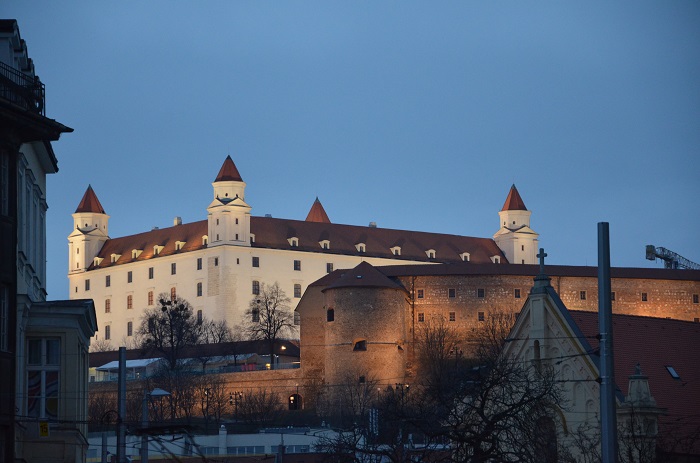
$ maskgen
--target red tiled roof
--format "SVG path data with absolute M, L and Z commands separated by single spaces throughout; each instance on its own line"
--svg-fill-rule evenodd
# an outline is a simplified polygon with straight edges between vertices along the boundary
M 91 185 L 88 185 L 87 189 L 76 210 L 75 213 L 98 213 L 105 214 L 105 212 L 97 197 L 92 188 Z
M 335 281 L 325 289 L 334 289 L 350 287 L 368 287 L 379 288 L 404 289 L 402 286 L 392 281 L 369 263 L 363 261 L 354 268 L 345 272 Z
M 251 232 L 256 236 L 252 248 L 291 249 L 303 252 L 323 252 L 329 254 L 351 255 L 431 262 L 461 262 L 460 254 L 466 252 L 470 254 L 470 263 L 491 263 L 490 256 L 500 256 L 502 262 L 506 262 L 505 256 L 492 239 L 371 227 L 312 222 L 264 217 L 251 217 Z M 158 256 L 165 256 L 204 248 L 201 237 L 208 234 L 208 222 L 205 220 L 108 240 L 97 255 L 104 259 L 99 268 L 154 258 L 153 246 L 164 246 Z M 401 256 L 394 256 L 390 249 L 395 246 L 401 246 Z M 298 238 L 298 246 L 293 249 L 287 240 L 292 237 Z M 322 249 L 319 241 L 330 240 L 330 249 Z M 430 249 L 436 250 L 436 257 L 430 260 L 425 253 Z M 132 249 L 143 250 L 139 257 L 132 259 L 131 254 Z M 181 241 L 186 243 L 181 250 L 175 251 L 175 241 Z M 365 252 L 360 253 L 355 246 L 359 243 L 365 243 Z M 116 263 L 110 263 L 111 254 L 122 255 Z
M 227 181 L 242 181 L 240 174 L 235 165 L 232 159 L 229 154 L 225 160 L 214 182 Z
M 677 437 L 700 432 L 700 364 L 697 357 L 700 350 L 700 323 L 669 319 L 613 314 L 613 348 L 615 381 L 626 396 L 628 392 L 628 377 L 634 373 L 636 365 L 640 363 L 642 374 L 648 376 L 651 393 L 658 406 L 668 411 L 660 418 L 660 434 L 673 434 Z M 587 336 L 592 347 L 597 348 L 598 312 L 568 311 L 583 333 Z M 672 366 L 681 378 L 674 379 L 665 366 Z M 700 441 L 694 443 L 693 453 L 700 453 Z
M 331 223 L 331 222 L 323 207 L 317 196 L 305 220 L 308 222 Z
M 502 211 L 511 210 L 527 210 L 527 209 L 514 184 L 513 184 L 510 190 L 502 209 Z

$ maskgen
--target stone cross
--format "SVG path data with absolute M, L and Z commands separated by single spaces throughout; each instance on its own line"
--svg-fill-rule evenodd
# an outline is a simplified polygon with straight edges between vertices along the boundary
M 535 256 L 538 257 L 540 261 L 539 263 L 540 269 L 539 268 L 540 274 L 545 274 L 544 267 L 544 259 L 548 254 L 545 253 L 543 248 L 539 248 L 539 252 L 540 253 Z

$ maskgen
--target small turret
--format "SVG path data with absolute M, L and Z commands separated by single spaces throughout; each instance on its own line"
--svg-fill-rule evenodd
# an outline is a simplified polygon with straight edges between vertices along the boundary
M 330 224 L 331 222 L 322 205 L 317 196 L 305 220 L 307 222 L 328 223 Z
M 214 246 L 228 244 L 242 246 L 250 246 L 250 214 L 251 208 L 245 201 L 245 188 L 246 184 L 242 179 L 239 172 L 230 156 L 227 156 L 215 180 L 212 184 L 214 191 L 214 198 L 208 207 L 208 220 L 209 246 Z
M 513 183 L 502 209 L 499 213 L 500 229 L 494 236 L 496 243 L 503 252 L 510 263 L 527 264 L 535 264 L 538 245 L 538 235 L 530 227 L 530 220 L 531 212 L 526 207 L 517 189 Z
M 69 236 L 69 272 L 72 273 L 85 271 L 93 262 L 94 257 L 97 256 L 104 243 L 109 239 L 108 232 L 108 222 L 109 218 L 91 186 L 89 185 L 73 216 L 74 223 L 73 231 Z

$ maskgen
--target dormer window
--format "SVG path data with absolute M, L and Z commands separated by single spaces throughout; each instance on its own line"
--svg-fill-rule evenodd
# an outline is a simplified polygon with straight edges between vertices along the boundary
M 134 259 L 138 258 L 143 251 L 142 250 L 134 249 L 133 248 L 131 255 L 132 255 L 132 259 Z
M 94 267 L 95 266 L 99 266 L 104 259 L 99 257 L 95 257 L 93 260 Z
M 430 259 L 434 259 L 436 255 L 436 251 L 434 249 L 430 249 L 425 251 L 428 258 Z
M 500 264 L 501 262 L 501 257 L 496 255 L 497 256 L 492 256 L 491 259 L 493 263 Z
M 389 249 L 394 256 L 400 256 L 401 254 L 401 247 L 399 246 L 395 246 Z
M 116 263 L 121 256 L 122 255 L 114 253 L 112 254 L 111 255 L 111 263 Z
M 461 254 L 460 253 L 460 258 L 465 262 L 469 262 L 470 260 L 470 253 L 465 252 Z
M 208 245 L 208 237 L 207 235 L 203 235 L 202 238 L 202 245 L 204 246 Z
M 365 243 L 357 243 L 355 246 L 358 252 L 363 253 L 367 252 L 366 251 L 366 247 Z
M 330 241 L 328 240 L 321 240 L 323 241 L 319 241 L 319 244 L 322 249 L 326 250 L 330 249 Z
M 299 243 L 299 241 L 297 237 L 292 237 L 287 239 L 291 247 L 298 247 Z
M 164 246 L 159 245 L 155 245 L 153 249 L 154 249 L 153 254 L 156 256 L 160 254 L 164 247 Z
M 176 241 L 175 244 L 175 250 L 177 251 L 182 250 L 185 244 L 185 242 L 181 241 Z
M 251 244 L 255 243 L 255 234 L 250 233 L 252 234 L 248 235 L 250 236 L 250 242 Z

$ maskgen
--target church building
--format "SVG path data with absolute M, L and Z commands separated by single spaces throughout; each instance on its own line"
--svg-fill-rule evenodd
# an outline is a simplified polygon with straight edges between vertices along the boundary
M 225 160 L 213 183 L 213 195 L 205 220 L 185 224 L 177 217 L 172 227 L 148 231 L 130 236 L 110 238 L 108 225 L 109 217 L 90 185 L 73 215 L 74 226 L 69 238 L 69 289 L 71 298 L 94 300 L 97 312 L 100 337 L 114 346 L 131 346 L 144 309 L 156 306 L 161 292 L 189 300 L 198 317 L 227 321 L 230 327 L 239 325 L 251 299 L 260 293 L 262 285 L 278 283 L 291 299 L 294 308 L 309 284 L 339 268 L 352 268 L 364 261 L 373 265 L 465 263 L 496 268 L 509 263 L 534 264 L 539 235 L 530 228 L 530 215 L 516 187 L 512 186 L 499 216 L 499 228 L 493 238 L 484 238 L 379 228 L 373 222 L 366 226 L 332 224 L 318 197 L 314 202 L 305 221 L 253 216 L 245 191 L 246 185 L 230 156 Z

